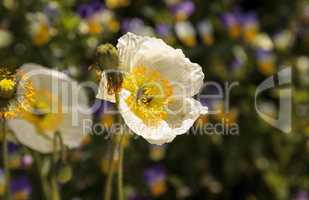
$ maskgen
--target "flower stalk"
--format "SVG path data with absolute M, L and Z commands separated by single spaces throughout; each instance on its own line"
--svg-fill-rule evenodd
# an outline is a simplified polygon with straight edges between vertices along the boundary
M 6 123 L 6 119 L 3 115 L 2 118 L 2 124 L 3 142 L 2 149 L 3 157 L 3 161 L 5 177 L 5 199 L 9 200 L 13 199 L 11 197 L 10 185 L 10 177 L 9 160 L 8 144 L 7 137 Z

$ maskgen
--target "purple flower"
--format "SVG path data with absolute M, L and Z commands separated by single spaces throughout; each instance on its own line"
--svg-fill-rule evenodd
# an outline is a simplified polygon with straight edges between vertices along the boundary
M 20 177 L 20 178 L 12 180 L 11 185 L 11 190 L 13 193 L 17 193 L 21 192 L 26 194 L 29 195 L 31 194 L 32 190 L 31 184 L 30 183 L 28 179 L 29 178 L 24 177 Z
M 236 57 L 232 62 L 231 67 L 233 70 L 238 69 L 243 65 L 243 60 L 238 57 Z
M 11 154 L 19 150 L 20 146 L 17 144 L 10 142 L 8 142 L 8 150 L 9 154 Z
M 171 33 L 172 28 L 171 25 L 165 24 L 160 24 L 158 25 L 157 25 L 155 29 L 158 35 L 162 37 L 165 37 L 170 35 Z
M 87 4 L 83 4 L 78 7 L 77 12 L 82 18 L 86 18 L 90 17 L 97 12 L 103 10 L 104 8 L 103 4 L 99 1 L 97 0 L 92 1 L 91 3 Z
M 137 18 L 132 18 L 130 19 L 125 19 L 122 23 L 122 27 L 121 25 L 122 30 L 124 33 L 129 32 L 135 32 L 136 30 L 140 30 L 142 26 L 143 27 L 144 27 L 144 23 L 141 19 Z
M 237 17 L 234 13 L 224 13 L 226 14 L 222 15 L 221 19 L 224 25 L 228 27 L 236 25 L 239 23 Z
M 158 181 L 164 180 L 166 177 L 166 172 L 164 168 L 160 165 L 156 165 L 156 166 L 146 169 L 144 173 L 144 180 L 148 185 L 152 185 L 154 183 Z
M 295 195 L 297 196 L 293 199 L 296 200 L 309 200 L 309 196 L 308 192 L 304 191 L 300 191 Z
M 257 49 L 256 52 L 256 58 L 259 60 L 264 60 L 269 58 L 272 57 L 272 52 L 268 50 L 261 49 Z
M 182 2 L 171 7 L 171 10 L 174 15 L 178 14 L 179 13 L 183 13 L 187 15 L 185 16 L 191 16 L 194 12 L 196 8 L 195 7 L 194 3 L 190 1 L 186 1 Z
M 258 19 L 256 13 L 252 12 L 248 13 L 244 13 L 240 15 L 239 16 L 240 23 L 244 26 L 249 25 L 254 25 L 258 23 Z

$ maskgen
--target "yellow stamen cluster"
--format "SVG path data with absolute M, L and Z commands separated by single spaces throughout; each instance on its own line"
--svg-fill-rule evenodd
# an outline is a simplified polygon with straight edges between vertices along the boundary
M 131 73 L 124 77 L 123 88 L 132 93 L 126 100 L 126 102 L 132 111 L 146 124 L 150 126 L 155 126 L 167 117 L 166 107 L 173 92 L 172 87 L 169 81 L 164 78 L 158 71 L 144 66 L 140 66 L 134 68 Z
M 7 118 L 7 119 L 16 117 L 31 104 L 34 95 L 34 91 L 32 83 L 28 78 L 21 73 L 13 73 L 8 70 L 4 68 L 0 70 L 0 117 Z
M 0 82 L 0 90 L 3 90 L 8 91 L 13 90 L 16 84 L 15 81 L 8 79 L 2 79 Z
M 60 101 L 58 97 L 45 90 L 40 90 L 42 91 L 36 91 L 36 94 L 35 99 L 31 106 L 31 110 L 27 112 L 23 112 L 21 116 L 24 119 L 30 122 L 36 126 L 40 133 L 51 132 L 55 132 L 59 128 L 59 124 L 62 122 L 63 118 L 62 109 Z

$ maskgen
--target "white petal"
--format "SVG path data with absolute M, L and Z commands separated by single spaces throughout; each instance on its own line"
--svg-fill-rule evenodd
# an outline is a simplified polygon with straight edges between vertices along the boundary
M 180 49 L 175 49 L 165 43 L 163 40 L 150 37 L 144 37 L 135 35 L 131 33 L 127 33 L 127 34 L 120 38 L 117 46 L 119 53 L 120 66 L 125 70 L 130 71 L 133 67 L 144 66 L 153 68 L 158 71 L 175 86 L 174 92 L 176 95 L 187 96 L 192 96 L 198 93 L 203 83 L 204 75 L 201 67 L 197 64 L 190 61 L 183 53 Z
M 152 144 L 161 145 L 165 143 L 169 143 L 170 142 L 175 138 L 176 134 L 173 133 L 172 129 L 170 129 L 167 123 L 163 121 L 162 122 L 159 126 L 155 127 L 151 127 L 144 124 L 142 120 L 135 115 L 130 109 L 126 103 L 125 100 L 127 96 L 128 98 L 129 92 L 125 90 L 122 90 L 120 94 L 119 110 L 124 120 L 127 125 L 132 131 L 138 135 L 142 136 L 145 139 L 150 143 Z
M 88 133 L 86 129 L 84 131 L 84 125 L 88 125 L 88 130 L 92 125 L 92 116 L 89 110 L 87 110 L 88 108 L 88 100 L 86 92 L 84 90 L 80 90 L 78 94 L 73 96 L 73 98 L 78 98 L 73 101 L 74 102 L 78 102 L 78 104 L 73 104 L 69 105 L 71 110 L 67 111 L 69 112 L 63 113 L 63 119 L 59 128 L 59 133 L 60 131 L 63 141 L 63 142 L 67 147 L 71 148 L 75 148 L 79 146 L 83 139 Z
M 20 119 L 14 119 L 8 121 L 8 125 L 10 129 L 14 132 L 14 134 L 20 143 L 32 149 L 42 153 L 51 153 L 53 150 L 53 143 L 52 139 L 48 139 L 48 136 L 44 136 L 41 134 L 37 132 L 37 130 L 34 125 L 24 120 Z
M 48 69 L 44 67 L 34 64 L 26 64 L 21 67 L 22 71 L 28 74 L 30 80 L 34 83 L 34 88 L 37 90 L 45 90 L 56 96 L 60 99 L 61 106 L 62 110 L 51 110 L 54 112 L 62 112 L 63 116 L 63 120 L 59 126 L 59 130 L 62 135 L 63 143 L 70 148 L 77 147 L 80 143 L 84 135 L 83 132 L 83 124 L 86 119 L 88 124 L 91 119 L 91 112 L 89 108 L 88 99 L 87 95 L 84 89 L 79 87 L 78 82 L 72 79 L 65 74 L 54 70 Z M 35 138 L 31 139 L 35 141 Z
M 178 99 L 171 102 L 168 106 L 168 117 L 166 120 L 169 125 L 169 127 L 173 129 L 173 130 L 177 135 L 186 133 L 193 125 L 194 123 L 201 114 L 206 114 L 208 109 L 207 108 L 207 107 L 202 106 L 200 102 L 192 98 L 188 98 L 184 99 Z
M 101 78 L 98 90 L 98 94 L 97 94 L 96 98 L 101 99 L 112 102 L 113 103 L 115 103 L 116 102 L 115 97 L 116 96 L 112 94 L 108 94 L 108 88 L 106 74 L 107 73 L 103 72 Z

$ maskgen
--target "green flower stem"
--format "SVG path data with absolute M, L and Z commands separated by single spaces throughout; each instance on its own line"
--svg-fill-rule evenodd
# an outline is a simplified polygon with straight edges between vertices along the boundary
M 56 169 L 57 163 L 57 154 L 58 154 L 57 150 L 57 146 L 58 132 L 56 132 L 56 134 L 53 138 L 53 149 L 52 162 L 52 166 L 51 183 L 51 192 L 52 200 L 58 200 L 62 199 L 60 197 L 59 189 L 57 183 L 57 173 Z
M 11 200 L 12 198 L 11 199 L 10 182 L 10 176 L 9 161 L 8 144 L 7 138 L 6 121 L 5 117 L 3 115 L 2 122 L 3 123 L 2 125 L 3 131 L 2 129 L 3 135 L 3 143 L 2 147 L 3 159 L 4 170 L 5 176 L 5 199 L 7 200 Z
M 42 167 L 42 162 L 41 158 L 39 154 L 35 152 L 32 153 L 33 157 L 34 157 L 38 172 L 39 172 L 40 181 L 42 185 L 42 188 L 43 196 L 46 200 L 50 200 L 50 187 L 48 182 L 46 178 L 47 178 L 46 175 L 43 174 Z
M 123 167 L 124 151 L 124 146 L 123 141 L 124 137 L 124 133 L 122 132 L 120 137 L 121 137 L 119 141 L 119 155 L 118 172 L 118 199 L 120 200 L 124 200 L 124 196 L 123 175 Z
M 115 162 L 114 161 L 114 157 L 116 149 L 116 145 L 113 141 L 111 151 L 109 159 L 108 174 L 107 180 L 106 183 L 104 193 L 104 200 L 110 200 L 111 198 L 112 190 L 112 186 L 114 174 L 114 167 L 113 167 Z

